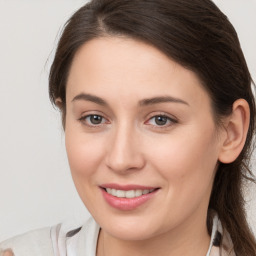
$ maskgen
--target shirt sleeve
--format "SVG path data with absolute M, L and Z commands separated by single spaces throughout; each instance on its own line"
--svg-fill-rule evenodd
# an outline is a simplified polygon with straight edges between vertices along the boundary
M 49 227 L 28 232 L 22 235 L 17 236 L 0 243 L 0 249 L 3 250 L 8 249 L 12 249 L 15 255 L 16 256 L 50 256 L 54 256 L 54 250 L 53 252 L 52 242 L 51 238 L 50 233 L 51 228 Z

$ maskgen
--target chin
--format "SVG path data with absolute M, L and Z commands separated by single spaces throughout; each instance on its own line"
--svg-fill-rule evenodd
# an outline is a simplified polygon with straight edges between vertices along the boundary
M 102 229 L 104 231 L 109 234 L 109 235 L 118 239 L 129 241 L 137 241 L 146 240 L 158 235 L 163 231 L 162 225 L 158 225 L 161 223 L 154 223 L 154 221 L 148 220 L 144 217 L 140 218 L 141 217 L 136 217 L 126 216 L 126 218 L 122 218 L 118 220 L 118 218 L 113 218 L 111 221 L 110 217 L 106 222 L 105 220 L 101 220 L 98 222 Z

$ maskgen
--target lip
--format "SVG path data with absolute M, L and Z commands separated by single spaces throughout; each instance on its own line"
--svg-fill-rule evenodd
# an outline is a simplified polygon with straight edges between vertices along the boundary
M 144 204 L 154 197 L 159 189 L 159 188 L 155 187 L 151 187 L 138 185 L 129 185 L 109 184 L 102 184 L 100 187 L 103 197 L 108 204 L 112 207 L 119 210 L 124 211 L 129 211 L 134 210 L 140 206 Z M 138 197 L 132 198 L 119 198 L 107 193 L 105 189 L 108 188 L 127 191 L 130 190 L 145 190 L 156 189 L 150 193 L 142 195 Z
M 122 185 L 113 183 L 109 183 L 107 184 L 103 184 L 99 186 L 102 188 L 109 188 L 114 189 L 127 191 L 132 190 L 144 190 L 157 189 L 157 187 L 153 187 L 138 185 L 132 184 Z

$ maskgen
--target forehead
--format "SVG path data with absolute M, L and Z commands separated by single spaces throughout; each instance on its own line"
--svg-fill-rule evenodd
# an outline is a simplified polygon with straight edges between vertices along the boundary
M 91 40 L 82 46 L 75 55 L 70 71 L 67 84 L 67 101 L 73 99 L 78 93 L 86 93 L 95 94 L 101 97 L 108 97 L 113 100 L 119 99 L 123 102 L 129 100 L 129 102 L 159 95 L 167 95 L 175 97 L 181 97 L 185 100 L 195 102 L 204 98 L 209 102 L 209 97 L 203 88 L 199 79 L 195 73 L 183 67 L 169 58 L 159 50 L 151 45 L 128 38 L 106 37 Z

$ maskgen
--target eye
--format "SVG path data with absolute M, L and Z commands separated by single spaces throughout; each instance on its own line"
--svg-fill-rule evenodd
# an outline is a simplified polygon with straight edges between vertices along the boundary
M 164 127 L 172 125 L 173 123 L 177 123 L 177 121 L 176 120 L 165 115 L 156 115 L 152 117 L 145 123 L 147 124 L 155 126 L 161 126 L 159 127 L 163 126 Z
M 107 121 L 103 116 L 94 114 L 90 114 L 92 115 L 87 115 L 80 118 L 79 120 L 89 126 L 97 126 L 102 124 L 107 123 Z

